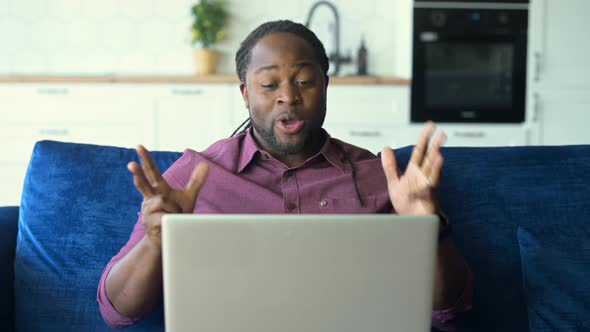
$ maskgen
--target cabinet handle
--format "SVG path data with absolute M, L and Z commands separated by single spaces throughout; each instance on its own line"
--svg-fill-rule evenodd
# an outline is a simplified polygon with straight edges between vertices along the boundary
M 539 52 L 535 52 L 534 55 L 534 73 L 533 78 L 534 82 L 538 82 L 540 81 L 541 69 L 541 53 Z
M 485 136 L 486 136 L 484 131 L 455 131 L 454 134 L 455 137 L 464 138 L 485 138 Z
M 38 94 L 47 95 L 65 95 L 69 94 L 69 90 L 66 88 L 39 88 L 37 91 Z
M 200 95 L 204 92 L 200 89 L 172 89 L 171 92 L 174 95 Z
M 350 136 L 363 137 L 381 137 L 381 132 L 379 131 L 350 131 Z
M 43 128 L 39 130 L 39 134 L 41 135 L 48 136 L 65 136 L 69 135 L 69 131 L 68 129 L 50 128 Z
M 532 121 L 536 123 L 539 119 L 539 98 L 539 94 L 535 92 L 532 96 L 533 98 L 533 112 Z

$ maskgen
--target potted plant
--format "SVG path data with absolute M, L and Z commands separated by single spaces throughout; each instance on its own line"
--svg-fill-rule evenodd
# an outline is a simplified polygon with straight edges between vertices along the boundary
M 196 47 L 194 51 L 194 57 L 197 74 L 210 74 L 215 73 L 221 54 L 217 51 L 210 48 L 224 38 L 227 15 L 226 5 L 224 0 L 198 0 L 200 1 L 191 8 L 191 12 L 193 16 L 193 22 L 191 26 L 192 38 L 192 45 Z

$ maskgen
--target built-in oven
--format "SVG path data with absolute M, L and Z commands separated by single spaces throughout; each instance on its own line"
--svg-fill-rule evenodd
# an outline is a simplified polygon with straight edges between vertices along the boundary
M 528 1 L 507 1 L 482 2 L 464 1 L 414 1 L 413 59 L 411 101 L 411 122 L 421 122 L 432 120 L 436 122 L 471 123 L 519 123 L 525 121 L 526 69 L 527 47 Z

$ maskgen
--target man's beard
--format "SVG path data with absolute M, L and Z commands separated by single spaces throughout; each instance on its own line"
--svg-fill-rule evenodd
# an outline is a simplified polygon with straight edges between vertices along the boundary
M 303 128 L 303 139 L 295 143 L 284 143 L 278 140 L 274 133 L 274 122 L 269 130 L 265 128 L 259 126 L 252 121 L 252 125 L 254 129 L 259 134 L 266 144 L 272 151 L 268 151 L 277 153 L 281 155 L 290 155 L 297 154 L 303 151 L 307 144 L 309 140 L 313 137 L 312 133 L 313 129 L 307 127 Z

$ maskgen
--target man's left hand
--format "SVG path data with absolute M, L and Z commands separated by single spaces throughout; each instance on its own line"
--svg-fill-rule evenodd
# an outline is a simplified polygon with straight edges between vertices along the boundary
M 439 184 L 441 171 L 443 163 L 443 157 L 440 150 L 446 139 L 445 133 L 441 133 L 433 140 L 429 148 L 429 143 L 436 129 L 434 122 L 428 122 L 423 130 L 417 143 L 413 150 L 412 155 L 406 169 L 403 173 L 398 169 L 396 159 L 393 150 L 387 147 L 382 150 L 381 158 L 388 185 L 388 192 L 395 211 L 399 214 L 417 215 L 420 214 L 435 214 L 438 208 L 438 203 L 436 197 L 436 190 Z

